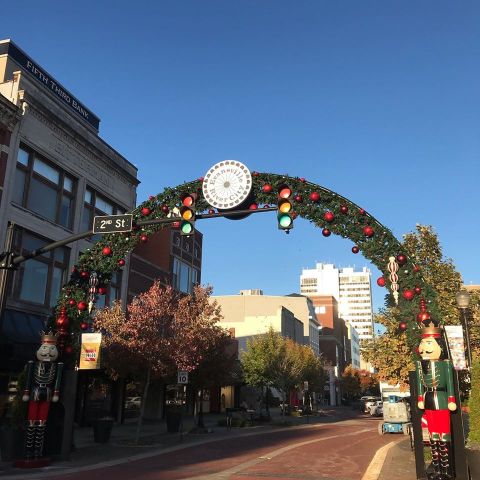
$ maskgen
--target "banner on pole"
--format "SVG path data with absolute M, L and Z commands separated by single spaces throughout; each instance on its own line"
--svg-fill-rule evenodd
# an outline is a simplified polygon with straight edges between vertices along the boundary
M 101 339 L 102 337 L 101 333 L 83 333 L 81 336 L 81 343 L 80 356 L 79 369 L 100 369 L 100 351 Z
M 444 327 L 450 349 L 451 359 L 453 365 L 456 370 L 464 370 L 467 368 L 466 365 L 465 350 L 463 328 L 459 325 L 446 325 Z

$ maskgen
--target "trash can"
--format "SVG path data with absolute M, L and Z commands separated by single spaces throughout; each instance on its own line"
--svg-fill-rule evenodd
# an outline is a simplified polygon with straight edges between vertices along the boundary
M 171 433 L 175 433 L 179 432 L 180 428 L 181 420 L 181 412 L 177 410 L 171 410 L 167 409 L 166 414 L 166 416 L 167 432 Z
M 93 421 L 94 437 L 94 441 L 97 443 L 108 443 L 109 439 L 110 439 L 111 433 L 113 426 L 113 418 L 100 418 Z

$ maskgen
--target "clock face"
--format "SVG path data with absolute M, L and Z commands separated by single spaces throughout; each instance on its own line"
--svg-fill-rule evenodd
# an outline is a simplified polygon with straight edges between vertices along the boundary
M 202 188 L 205 199 L 210 206 L 220 209 L 225 210 L 234 208 L 241 204 L 248 196 L 252 187 L 252 179 L 251 174 L 248 168 L 240 162 L 233 160 L 224 160 L 212 166 L 205 175 Z

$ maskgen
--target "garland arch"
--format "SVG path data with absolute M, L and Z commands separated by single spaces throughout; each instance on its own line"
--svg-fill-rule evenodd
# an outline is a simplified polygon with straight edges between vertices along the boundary
M 399 328 L 406 332 L 412 351 L 418 343 L 421 315 L 438 318 L 438 308 L 433 287 L 426 283 L 419 267 L 415 265 L 415 260 L 406 257 L 401 243 L 392 232 L 359 206 L 337 193 L 302 178 L 268 173 L 252 172 L 252 209 L 276 205 L 278 189 L 286 184 L 293 192 L 294 215 L 308 220 L 321 230 L 324 237 L 334 233 L 353 242 L 352 254 L 361 253 L 374 264 L 383 275 L 376 283 L 387 288 L 386 305 L 397 307 L 400 320 Z M 92 296 L 91 273 L 96 271 L 96 293 L 103 295 L 113 273 L 125 265 L 125 257 L 138 243 L 148 241 L 148 237 L 165 226 L 159 224 L 139 227 L 135 222 L 166 218 L 179 206 L 183 195 L 197 193 L 196 213 L 215 212 L 202 195 L 202 178 L 172 188 L 166 188 L 163 192 L 151 197 L 132 211 L 134 226 L 132 232 L 104 234 L 101 239 L 79 257 L 78 262 L 72 270 L 70 280 L 63 286 L 55 308 L 55 317 L 51 319 L 50 326 L 60 332 L 59 345 L 65 357 L 73 352 L 72 342 L 76 333 L 89 329 L 91 319 L 88 304 Z

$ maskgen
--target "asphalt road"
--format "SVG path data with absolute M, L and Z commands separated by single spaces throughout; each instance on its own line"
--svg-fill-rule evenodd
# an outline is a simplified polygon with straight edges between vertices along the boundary
M 179 450 L 161 453 L 151 457 L 103 468 L 54 477 L 57 479 L 74 480 L 116 479 L 161 480 L 191 479 L 220 480 L 278 479 L 334 480 L 361 480 L 377 450 L 393 440 L 387 436 L 380 436 L 377 431 L 378 419 L 366 417 L 334 423 L 307 425 L 301 427 L 279 429 L 271 432 L 253 431 L 248 435 L 224 439 L 214 442 L 189 446 Z

